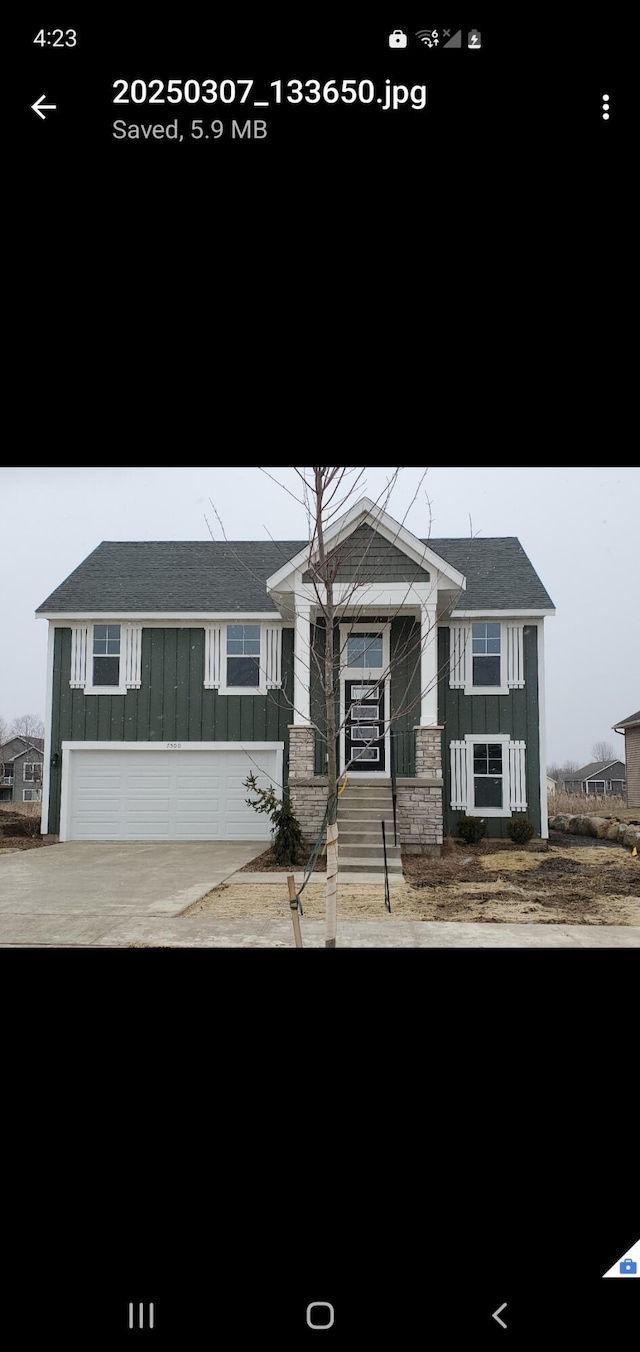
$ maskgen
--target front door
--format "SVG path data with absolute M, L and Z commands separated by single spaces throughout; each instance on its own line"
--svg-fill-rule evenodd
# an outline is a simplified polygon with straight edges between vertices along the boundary
M 385 681 L 381 680 L 365 683 L 361 680 L 344 680 L 345 714 L 345 769 L 361 773 L 379 773 L 385 771 Z

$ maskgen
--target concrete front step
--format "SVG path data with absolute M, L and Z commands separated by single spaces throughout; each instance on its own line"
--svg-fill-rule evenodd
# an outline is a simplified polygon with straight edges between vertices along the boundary
M 378 846 L 382 844 L 382 834 L 380 829 L 370 830 L 355 829 L 351 826 L 347 827 L 340 826 L 339 831 L 339 842 L 341 847 L 346 847 L 352 845 L 367 845 Z M 393 846 L 393 826 L 385 823 L 387 849 Z
M 370 805 L 366 807 L 356 808 L 338 808 L 337 817 L 339 823 L 349 821 L 362 822 L 368 819 L 379 820 L 388 818 L 393 819 L 393 808 L 391 803 L 388 804 Z
M 347 873 L 372 872 L 384 874 L 384 861 L 368 858 L 354 859 L 341 855 L 339 862 L 339 874 Z M 388 874 L 402 879 L 402 864 L 400 860 L 388 860 Z
M 378 841 L 361 844 L 355 844 L 351 842 L 346 842 L 343 837 L 339 839 L 339 859 L 346 855 L 356 857 L 384 858 L 383 845 Z M 400 847 L 392 844 L 387 844 L 387 859 L 400 859 Z

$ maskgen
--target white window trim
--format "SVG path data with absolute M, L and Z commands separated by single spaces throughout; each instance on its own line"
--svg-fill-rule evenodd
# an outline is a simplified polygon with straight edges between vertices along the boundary
M 23 762 L 23 783 L 37 783 L 41 781 L 42 775 L 42 762 Z M 40 775 L 36 778 L 35 773 L 36 768 L 40 770 Z M 29 779 L 27 776 L 27 772 L 31 769 L 31 775 Z
M 218 695 L 267 695 L 267 691 L 271 690 L 281 683 L 281 625 L 263 625 L 253 619 L 246 619 L 244 615 L 239 615 L 234 620 L 221 626 L 221 649 L 219 649 L 219 674 Z M 257 661 L 260 666 L 260 682 L 256 685 L 227 685 L 227 634 L 230 628 L 238 625 L 254 625 L 260 629 L 260 656 Z M 279 635 L 273 643 L 270 630 L 279 630 Z
M 506 626 L 500 622 L 500 686 L 474 686 L 473 681 L 473 623 L 496 623 L 496 620 L 486 620 L 479 616 L 469 626 L 467 641 L 467 662 L 465 692 L 468 695 L 491 695 L 504 696 L 510 693 L 507 676 Z
M 42 790 L 34 788 L 23 788 L 23 795 L 22 802 L 38 802 L 42 801 Z M 26 794 L 30 795 L 28 798 Z M 31 796 L 35 794 L 35 797 Z
M 483 818 L 488 817 L 509 818 L 513 815 L 510 805 L 509 753 L 508 748 L 512 740 L 509 734 L 483 734 L 467 734 L 465 740 L 467 747 L 467 794 L 468 798 L 466 814 Z M 502 808 L 490 807 L 475 807 L 475 788 L 473 768 L 474 763 L 473 748 L 477 743 L 502 744 L 503 782 L 503 804 Z
M 127 687 L 124 681 L 124 666 L 126 634 L 125 625 L 120 622 L 105 622 L 100 620 L 89 626 L 89 640 L 87 644 L 86 665 L 86 678 L 84 689 L 85 695 L 126 695 Z M 102 626 L 106 623 L 113 627 L 119 623 L 120 633 L 120 651 L 118 656 L 119 664 L 119 680 L 117 686 L 93 685 L 93 678 L 95 629 L 96 625 Z

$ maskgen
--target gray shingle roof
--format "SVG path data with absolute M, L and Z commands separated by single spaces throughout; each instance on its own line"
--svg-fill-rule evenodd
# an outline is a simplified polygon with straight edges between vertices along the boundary
M 625 768 L 624 762 L 617 759 L 590 763 L 566 778 L 564 782 L 577 782 L 589 779 L 596 775 L 601 774 L 604 770 L 621 765 L 623 772 Z
M 228 542 L 197 541 L 169 542 L 103 542 L 43 602 L 36 613 L 83 612 L 97 614 L 104 612 L 232 612 L 276 610 L 275 603 L 266 595 L 266 580 L 305 547 L 306 541 L 236 541 Z M 467 577 L 467 587 L 458 604 L 465 609 L 550 609 L 554 605 L 516 537 L 480 539 L 430 539 L 423 542 Z
M 640 723 L 640 709 L 638 711 L 615 725 L 614 726 L 616 729 Z

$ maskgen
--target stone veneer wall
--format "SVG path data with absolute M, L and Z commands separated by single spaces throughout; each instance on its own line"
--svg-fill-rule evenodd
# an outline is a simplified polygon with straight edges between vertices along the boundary
M 399 842 L 411 853 L 428 852 L 439 853 L 443 838 L 443 792 L 441 727 L 415 727 L 415 778 L 402 778 L 397 780 L 397 817 Z
M 314 775 L 315 729 L 309 726 L 292 724 L 289 728 L 289 775 L 288 784 L 292 808 L 300 824 L 304 838 L 310 842 L 315 842 L 320 831 L 326 809 L 327 793 L 327 776 Z
M 415 733 L 416 778 L 398 778 L 397 785 L 397 821 L 399 842 L 411 852 L 440 852 L 443 838 L 443 784 L 440 728 L 417 727 Z M 305 839 L 315 841 L 320 831 L 326 807 L 327 776 L 313 775 L 315 731 L 310 726 L 294 725 L 289 727 L 289 789 L 293 809 L 299 821 Z

